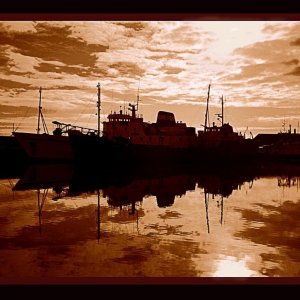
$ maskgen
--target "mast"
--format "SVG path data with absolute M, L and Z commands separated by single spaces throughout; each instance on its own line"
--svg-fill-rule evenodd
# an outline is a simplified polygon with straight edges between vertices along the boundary
M 217 117 L 218 115 L 218 119 L 221 120 L 221 124 L 223 127 L 224 121 L 224 103 L 223 94 L 221 98 L 220 96 L 222 107 L 222 109 L 220 114 L 216 114 Z
M 223 126 L 224 123 L 224 101 L 223 96 L 222 94 L 221 101 L 222 108 L 221 115 L 222 113 L 221 120 Z
M 205 202 L 206 217 L 207 229 L 208 233 L 210 233 L 209 221 L 208 210 L 208 205 L 209 195 L 207 191 L 206 192 L 206 188 L 204 188 Z
M 100 236 L 100 192 L 98 187 L 97 192 L 97 201 L 98 199 L 97 204 L 97 238 L 99 244 Z
M 205 125 L 204 130 L 205 132 L 207 128 L 208 116 L 209 111 L 208 110 L 209 100 L 210 92 L 210 88 L 211 84 L 209 84 L 208 89 L 207 103 L 206 107 L 205 120 Z
M 138 111 L 138 105 L 140 100 L 139 96 L 140 84 L 140 79 L 139 82 L 138 90 L 137 94 L 137 98 L 136 111 Z
M 42 87 L 40 87 L 39 90 L 39 99 L 38 114 L 38 121 L 37 130 L 37 134 L 41 133 L 40 132 L 40 120 L 42 108 L 41 103 L 41 97 L 42 91 Z
M 98 93 L 97 109 L 98 125 L 97 133 L 99 137 L 100 135 L 100 118 L 101 104 L 101 100 L 100 96 L 101 88 L 100 82 L 99 81 L 97 85 L 98 91 L 97 95 Z
M 42 196 L 42 199 L 40 199 L 41 197 L 41 190 L 39 187 L 37 191 L 38 208 L 39 225 L 39 232 L 41 235 L 42 231 L 42 212 L 45 201 L 47 197 L 48 191 L 48 189 L 44 189 Z
M 222 226 L 223 222 L 223 195 L 221 195 L 221 216 L 220 223 Z
M 221 124 L 223 127 L 224 121 L 224 103 L 223 94 L 221 98 L 220 96 L 221 102 L 221 113 L 216 114 L 218 118 L 219 119 L 221 120 Z

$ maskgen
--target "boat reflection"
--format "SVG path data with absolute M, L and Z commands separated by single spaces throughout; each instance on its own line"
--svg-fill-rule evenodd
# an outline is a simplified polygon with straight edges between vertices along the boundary
M 124 222 L 127 217 L 138 224 L 139 212 L 136 206 L 143 202 L 146 197 L 155 196 L 158 208 L 166 208 L 174 205 L 177 197 L 181 197 L 190 191 L 200 190 L 199 199 L 204 199 L 207 230 L 210 234 L 209 211 L 209 204 L 211 200 L 216 199 L 216 203 L 220 212 L 219 223 L 224 225 L 224 199 L 229 197 L 232 193 L 247 182 L 251 188 L 255 179 L 262 177 L 278 177 L 278 186 L 299 185 L 300 166 L 284 164 L 231 166 L 231 168 L 222 168 L 218 167 L 197 169 L 185 169 L 135 170 L 135 172 L 123 172 L 114 168 L 108 171 L 90 172 L 75 165 L 67 164 L 37 164 L 30 166 L 13 188 L 14 191 L 27 190 L 37 190 L 39 225 L 40 233 L 42 225 L 42 210 L 50 188 L 52 189 L 51 200 L 56 201 L 66 201 L 72 198 L 80 197 L 84 194 L 97 195 L 97 238 L 100 239 L 100 197 L 104 197 L 111 208 L 119 208 L 120 214 L 118 219 Z M 129 212 L 124 215 L 124 211 Z

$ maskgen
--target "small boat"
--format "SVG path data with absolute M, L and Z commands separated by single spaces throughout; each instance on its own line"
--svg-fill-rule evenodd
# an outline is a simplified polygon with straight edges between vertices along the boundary
M 266 160 L 295 160 L 300 161 L 300 134 L 296 132 L 296 128 L 292 131 L 291 124 L 287 132 L 280 132 L 276 134 L 258 134 L 254 139 L 254 141 L 258 147 L 258 150 L 260 157 Z

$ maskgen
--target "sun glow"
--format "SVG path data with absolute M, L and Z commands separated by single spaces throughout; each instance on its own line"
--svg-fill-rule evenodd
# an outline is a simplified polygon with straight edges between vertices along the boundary
M 253 271 L 248 268 L 247 263 L 251 259 L 247 256 L 242 259 L 238 260 L 237 258 L 230 256 L 226 256 L 220 260 L 217 261 L 216 266 L 217 270 L 214 272 L 212 276 L 217 277 L 249 277 L 258 275 Z

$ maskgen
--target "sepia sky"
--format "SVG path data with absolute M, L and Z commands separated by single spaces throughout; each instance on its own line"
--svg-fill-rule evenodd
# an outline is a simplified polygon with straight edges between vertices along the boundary
M 96 128 L 97 120 L 96 114 L 97 82 L 101 82 L 101 121 L 105 120 L 108 114 L 136 101 L 137 93 L 139 87 L 141 101 L 138 113 L 143 115 L 145 121 L 155 122 L 158 110 L 173 111 L 177 120 L 199 129 L 203 128 L 208 85 L 211 83 L 210 122 L 218 122 L 215 114 L 220 112 L 220 96 L 225 95 L 225 122 L 229 122 L 236 131 L 246 132 L 248 138 L 250 133 L 269 132 L 276 133 L 283 130 L 283 122 L 297 129 L 300 119 L 300 21 L 134 21 L 49 21 L 45 22 L 19 21 L 6 21 L 0 23 L 0 135 L 10 135 L 14 124 L 18 131 L 36 132 L 37 124 L 38 88 L 43 87 L 42 98 L 43 111 L 49 130 L 53 130 L 52 120 L 88 127 Z

